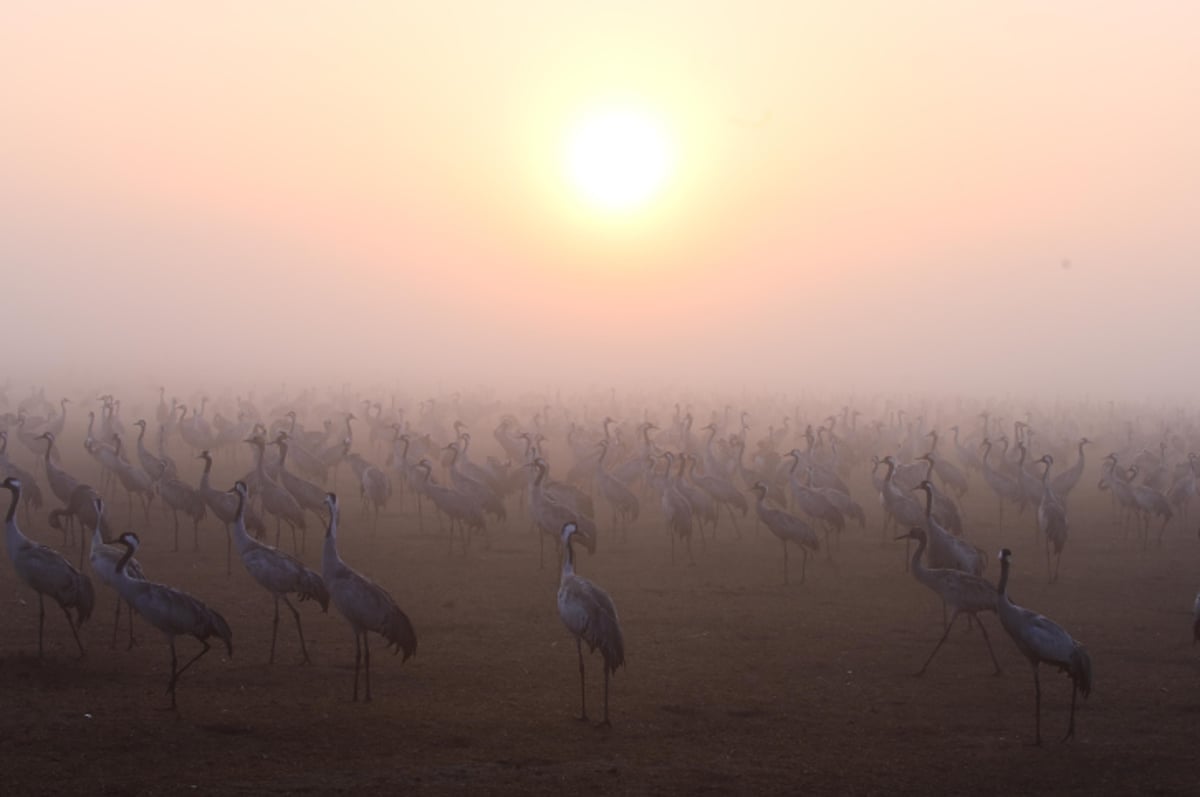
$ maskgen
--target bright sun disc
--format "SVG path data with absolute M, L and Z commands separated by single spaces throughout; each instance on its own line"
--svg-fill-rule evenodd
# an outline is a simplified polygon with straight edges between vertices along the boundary
M 610 109 L 595 113 L 583 119 L 569 134 L 566 153 L 566 172 L 576 192 L 591 205 L 607 211 L 628 211 L 642 207 L 660 191 L 667 178 L 672 164 L 671 150 L 665 130 L 652 116 L 635 110 Z

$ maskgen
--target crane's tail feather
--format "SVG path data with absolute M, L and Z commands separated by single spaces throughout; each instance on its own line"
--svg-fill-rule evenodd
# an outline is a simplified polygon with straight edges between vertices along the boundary
M 417 636 L 409 618 L 402 610 L 396 608 L 387 618 L 383 626 L 379 631 L 388 643 L 388 647 L 394 647 L 394 654 L 403 651 L 402 661 L 406 661 L 417 652 Z
M 323 612 L 327 612 L 330 600 L 330 593 L 321 576 L 310 570 L 305 569 L 301 576 L 298 592 L 300 601 L 315 599 L 320 605 Z
M 232 632 L 225 618 L 217 611 L 209 609 L 209 626 L 202 639 L 206 639 L 210 636 L 216 636 L 224 642 L 227 649 L 228 655 L 233 656 L 233 651 Z
M 80 626 L 90 618 L 95 604 L 95 593 L 93 585 L 89 577 L 85 574 L 79 573 L 78 578 L 75 606 L 77 613 L 77 621 Z
M 1091 659 L 1084 646 L 1077 643 L 1071 652 L 1069 676 L 1074 680 L 1083 696 L 1087 698 L 1090 694 L 1093 679 Z

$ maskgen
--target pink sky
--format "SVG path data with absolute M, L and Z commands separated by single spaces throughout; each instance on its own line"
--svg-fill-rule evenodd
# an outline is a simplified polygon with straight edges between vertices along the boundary
M 849 6 L 791 3 L 487 3 L 224 3 L 197 5 L 133 3 L 11 4 L 0 10 L 0 243 L 9 290 L 4 326 L 17 343 L 6 370 L 18 382 L 54 378 L 58 368 L 144 377 L 150 361 L 175 379 L 531 384 L 629 382 L 794 389 L 802 387 L 1177 395 L 1197 388 L 1188 330 L 1200 285 L 1200 6 L 1190 3 L 859 3 Z M 681 161 L 666 194 L 640 217 L 617 223 L 590 212 L 561 185 L 561 132 L 592 102 L 611 95 L 630 96 L 656 109 L 676 133 Z

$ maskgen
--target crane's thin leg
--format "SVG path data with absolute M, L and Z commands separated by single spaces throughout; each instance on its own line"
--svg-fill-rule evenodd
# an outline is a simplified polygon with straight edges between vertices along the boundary
M 39 599 L 38 651 L 39 660 L 43 658 L 43 641 L 44 619 L 44 596 L 39 591 L 38 595 Z
M 576 637 L 579 668 L 581 687 L 581 714 L 579 718 L 580 721 L 587 721 L 586 706 L 585 677 L 585 673 L 584 662 L 582 656 L 582 646 L 580 637 Z
M 669 536 L 671 544 L 671 564 L 674 565 L 675 563 L 675 534 L 673 530 L 669 531 Z
M 1059 568 L 1061 561 L 1061 550 L 1056 552 L 1054 575 L 1054 582 L 1057 583 L 1059 579 Z
M 78 569 L 82 572 L 84 567 L 83 562 L 84 562 L 86 539 L 85 535 L 81 534 L 80 537 L 80 553 Z M 28 505 L 25 506 L 28 513 Z
M 362 654 L 360 636 L 359 631 L 355 630 L 356 656 L 355 661 L 354 682 L 353 701 L 357 702 L 358 698 L 359 670 L 361 663 L 361 658 Z
M 302 649 L 303 657 L 303 663 L 308 664 L 311 660 L 307 652 L 305 641 L 302 629 L 300 616 L 298 610 L 291 604 L 286 595 L 282 595 L 282 599 L 287 608 L 292 612 L 296 625 Z
M 369 638 L 367 632 L 363 631 L 363 636 L 364 660 L 365 680 L 366 690 L 365 702 L 371 702 L 372 698 L 371 691 L 370 657 L 369 646 Z
M 227 576 L 231 576 L 231 554 L 232 536 L 227 526 L 226 528 L 227 536 Z
M 1077 683 L 1073 677 L 1072 682 L 1072 697 L 1069 724 L 1067 732 L 1063 739 L 1064 742 L 1074 738 L 1075 730 L 1075 713 L 1077 689 Z
M 1033 666 L 1033 672 L 1035 683 L 1035 745 L 1041 746 L 1040 727 L 1040 685 L 1039 670 L 1036 662 Z
M 611 724 L 609 720 L 608 703 L 609 691 L 609 682 L 610 676 L 608 667 L 605 664 L 604 671 L 604 718 L 601 724 L 604 727 L 611 727 Z
M 690 532 L 686 538 L 686 546 L 689 559 L 689 564 L 695 565 L 694 555 L 692 550 L 691 541 L 692 537 Z
M 175 676 L 176 680 L 197 661 L 202 657 L 210 650 L 211 646 L 208 642 L 202 640 L 201 643 L 203 646 L 202 650 L 199 652 L 182 667 L 177 671 Z
M 802 585 L 806 583 L 806 570 L 808 555 L 808 550 L 801 545 L 800 548 L 802 555 L 802 572 L 801 583 Z
M 276 644 L 279 619 L 279 596 L 275 595 L 274 606 L 273 628 L 271 648 L 269 658 L 269 664 L 273 664 Z
M 277 526 L 277 531 L 275 543 L 275 547 L 278 547 L 281 534 L 281 522 L 280 517 L 276 514 Z
M 80 659 L 85 658 L 86 654 L 79 637 L 76 625 L 68 609 L 63 606 L 63 610 L 68 622 L 80 653 Z
M 171 674 L 168 684 L 167 691 L 171 699 L 169 710 L 177 709 L 175 689 L 177 677 L 177 656 L 175 642 L 175 638 L 172 636 L 169 641 L 171 656 Z
M 193 552 L 199 552 L 198 537 L 198 528 L 199 520 L 193 518 Z
M 129 602 L 126 602 L 128 619 L 129 633 L 129 640 L 127 650 L 132 650 L 135 644 L 134 632 L 133 630 L 134 610 L 132 606 Z
M 906 538 L 906 549 L 904 559 L 904 572 L 908 573 L 909 565 L 911 539 Z
M 982 633 L 990 655 L 995 667 L 994 675 L 1001 675 L 1002 671 L 990 642 L 986 628 L 981 618 L 976 618 L 977 624 Z
M 179 552 L 179 543 L 178 538 L 179 528 L 177 512 L 173 508 L 172 512 L 174 524 L 174 545 L 173 552 Z
M 921 668 L 914 676 L 918 677 L 922 676 L 926 671 L 938 651 L 949 635 L 954 624 L 960 612 L 956 610 L 949 622 L 945 627 L 943 635 Z
M 788 585 L 788 552 L 786 540 L 782 541 L 783 551 L 784 579 L 785 586 Z
M 119 597 L 116 603 L 116 609 L 114 617 L 114 623 L 112 641 L 109 649 L 115 650 L 119 627 L 121 599 Z

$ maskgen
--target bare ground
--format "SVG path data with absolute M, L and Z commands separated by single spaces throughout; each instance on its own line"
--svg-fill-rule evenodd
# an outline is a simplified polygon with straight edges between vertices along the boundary
M 374 703 L 351 703 L 353 638 L 334 608 L 300 607 L 314 664 L 302 667 L 291 617 L 281 618 L 278 661 L 267 666 L 273 605 L 235 560 L 233 576 L 224 575 L 224 534 L 211 519 L 201 531 L 201 551 L 171 553 L 167 521 L 155 511 L 139 557 L 151 578 L 188 590 L 225 614 L 234 630 L 235 657 L 216 648 L 180 681 L 178 714 L 162 710 L 170 656 L 164 638 L 138 621 L 139 644 L 131 651 L 109 649 L 114 595 L 100 584 L 97 612 L 85 629 L 88 658 L 78 662 L 62 614 L 48 607 L 46 659 L 36 660 L 36 601 L 6 565 L 0 575 L 0 690 L 0 760 L 6 793 L 251 793 L 424 792 L 757 793 L 1194 793 L 1200 780 L 1195 744 L 1200 718 L 1200 649 L 1192 647 L 1189 606 L 1197 588 L 1200 548 L 1193 525 L 1178 522 L 1145 554 L 1113 524 L 1108 503 L 1085 478 L 1071 504 L 1072 531 L 1059 584 L 1049 585 L 1031 514 L 1008 513 L 1002 534 L 995 526 L 994 502 L 977 479 L 965 504 L 970 539 L 994 555 L 987 576 L 998 578 L 995 550 L 1006 544 L 1016 552 L 1011 592 L 1017 602 L 1050 615 L 1089 647 L 1095 668 L 1095 691 L 1079 708 L 1077 738 L 1064 744 L 1071 683 L 1043 667 L 1043 748 L 1033 748 L 1033 686 L 1030 668 L 992 615 L 985 619 L 1005 673 L 995 678 L 979 632 L 956 629 L 924 678 L 912 676 L 941 634 L 941 607 L 902 567 L 904 542 L 883 541 L 876 510 L 868 529 L 848 529 L 829 561 L 823 552 L 809 562 L 807 583 L 783 586 L 779 543 L 747 518 L 738 539 L 726 521 L 715 540 L 695 544 L 695 565 L 670 563 L 668 542 L 653 504 L 624 541 L 607 532 L 595 556 L 580 555 L 579 572 L 607 589 L 619 607 L 628 661 L 612 682 L 612 728 L 580 722 L 575 646 L 555 615 L 558 564 L 548 546 L 546 568 L 538 568 L 538 542 L 519 511 L 484 545 L 453 555 L 427 514 L 423 534 L 411 505 L 388 513 L 375 534 L 346 495 L 342 557 L 388 589 L 418 628 L 420 652 L 406 664 L 374 645 Z M 601 660 L 588 658 L 588 709 L 594 719 L 601 717 Z M 319 569 L 321 530 L 310 528 L 304 559 Z M 37 517 L 25 530 L 54 546 L 62 540 Z M 181 657 L 198 649 L 194 640 L 180 640 Z M 123 496 L 115 500 L 118 521 L 125 518 Z

